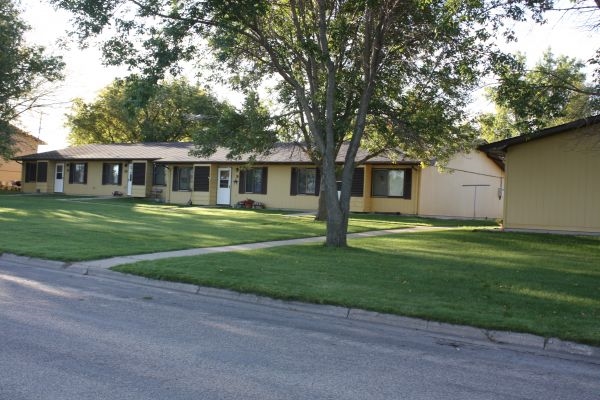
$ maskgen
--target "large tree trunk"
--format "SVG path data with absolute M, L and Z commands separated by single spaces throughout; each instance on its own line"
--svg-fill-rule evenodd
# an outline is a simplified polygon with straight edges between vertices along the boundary
M 328 213 L 327 212 L 327 207 L 326 196 L 324 190 L 324 180 L 321 180 L 320 187 L 318 203 L 318 209 L 315 218 L 316 221 L 326 221 Z
M 331 153 L 324 157 L 323 164 L 323 175 L 322 180 L 324 184 L 322 187 L 322 194 L 325 198 L 327 211 L 327 223 L 326 246 L 333 247 L 347 247 L 348 205 L 344 206 L 343 201 L 341 203 L 338 197 L 336 178 L 335 160 Z
M 326 246 L 333 247 L 347 247 L 348 213 L 335 213 L 335 215 L 331 215 L 334 213 L 329 213 L 327 220 L 327 227 Z

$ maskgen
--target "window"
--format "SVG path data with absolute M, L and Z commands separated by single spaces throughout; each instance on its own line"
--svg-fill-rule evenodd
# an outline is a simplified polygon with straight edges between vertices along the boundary
M 26 162 L 25 165 L 25 182 L 36 182 L 36 180 L 37 164 L 34 162 Z
M 297 168 L 293 167 L 291 170 L 291 181 L 290 194 L 293 195 L 301 194 L 308 195 L 318 195 L 320 190 L 320 174 L 318 168 Z
M 71 163 L 69 171 L 69 183 L 74 184 L 87 184 L 87 169 L 88 171 L 87 163 Z
M 411 199 L 412 173 L 412 169 L 374 169 L 372 173 L 372 196 L 377 197 L 399 197 L 407 199 Z
M 37 182 L 47 182 L 47 177 L 48 163 L 46 162 L 38 162 L 37 167 Z
M 267 167 L 263 167 L 261 168 L 253 168 L 245 170 L 240 171 L 240 176 L 239 193 L 248 193 L 267 194 Z
M 298 194 L 316 194 L 316 169 L 298 169 L 297 184 Z
M 191 183 L 192 167 L 174 167 L 173 174 L 173 191 L 191 191 Z
M 103 185 L 121 185 L 122 179 L 122 164 L 118 163 L 103 163 L 102 182 Z
M 363 197 L 364 193 L 364 168 L 355 168 L 353 175 L 352 183 L 351 188 L 351 196 L 356 197 Z
M 133 163 L 132 180 L 132 185 L 145 185 L 146 176 L 146 163 Z
M 166 168 L 165 165 L 161 164 L 154 164 L 153 173 L 153 185 L 162 186 L 166 185 L 166 176 L 165 172 Z
M 206 166 L 196 166 L 194 170 L 194 191 L 199 192 L 209 192 L 209 181 L 210 167 Z

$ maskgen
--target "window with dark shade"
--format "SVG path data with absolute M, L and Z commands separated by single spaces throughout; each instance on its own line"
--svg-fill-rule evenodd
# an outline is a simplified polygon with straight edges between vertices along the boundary
M 25 165 L 25 182 L 36 182 L 37 174 L 37 164 L 34 162 L 26 162 Z
M 166 169 L 165 165 L 161 164 L 154 164 L 153 171 L 153 185 L 160 186 L 165 186 L 166 184 L 166 172 L 165 174 Z
M 87 184 L 87 173 L 88 167 L 87 163 L 69 163 L 69 184 Z
M 210 166 L 196 166 L 194 169 L 194 191 L 199 192 L 209 192 L 209 186 Z
M 121 185 L 122 179 L 122 164 L 118 163 L 103 163 L 102 178 L 102 185 Z
M 179 167 L 177 166 L 173 168 L 173 191 L 191 191 L 191 185 L 192 167 Z
M 132 180 L 132 185 L 145 185 L 146 176 L 146 163 L 133 163 Z
M 267 167 L 263 167 L 261 168 L 253 168 L 245 170 L 240 171 L 240 175 L 239 194 L 248 193 L 267 194 Z
M 48 164 L 47 162 L 38 162 L 37 167 L 37 182 L 47 182 L 47 178 Z
M 353 175 L 352 183 L 351 188 L 351 196 L 358 197 L 363 197 L 364 193 L 364 168 L 355 168 Z
M 320 176 L 318 168 L 305 168 L 293 167 L 291 170 L 291 180 L 290 195 L 318 195 L 320 190 Z

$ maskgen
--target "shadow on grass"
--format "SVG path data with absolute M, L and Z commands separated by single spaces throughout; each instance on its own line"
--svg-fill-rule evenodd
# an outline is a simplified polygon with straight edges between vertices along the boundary
M 166 261 L 146 262 L 115 268 L 120 271 L 155 278 L 225 288 L 283 299 L 344 306 L 493 329 L 527 332 L 598 345 L 600 341 L 600 301 L 598 297 L 600 286 L 600 252 L 597 247 L 585 250 L 590 242 L 590 238 L 551 238 L 530 234 L 487 234 L 479 232 L 452 231 L 405 234 L 350 241 L 353 247 L 346 249 L 332 249 L 317 245 L 310 245 L 276 248 L 265 250 L 173 259 Z M 564 262 L 566 254 L 570 261 Z

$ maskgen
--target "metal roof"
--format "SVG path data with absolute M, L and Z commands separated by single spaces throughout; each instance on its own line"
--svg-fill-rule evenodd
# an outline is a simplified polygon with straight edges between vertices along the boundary
M 193 143 L 187 142 L 162 142 L 160 143 L 146 143 L 92 144 L 70 147 L 63 149 L 14 157 L 15 160 L 28 161 L 46 160 L 57 161 L 84 160 L 147 160 L 162 163 L 236 163 L 243 164 L 249 162 L 251 154 L 247 154 L 237 161 L 227 158 L 228 149 L 220 148 L 213 154 L 207 157 L 194 156 L 189 153 L 195 148 Z M 255 163 L 274 164 L 304 163 L 312 164 L 311 160 L 297 143 L 280 143 L 267 155 L 256 155 Z M 377 156 L 367 160 L 368 164 L 387 163 L 393 163 L 392 159 L 385 156 Z M 407 164 L 418 164 L 419 160 L 409 159 L 400 153 L 395 162 Z M 338 155 L 336 162 L 343 162 L 347 146 L 343 145 Z M 363 159 L 367 154 L 364 150 L 360 149 L 357 155 L 356 160 Z

